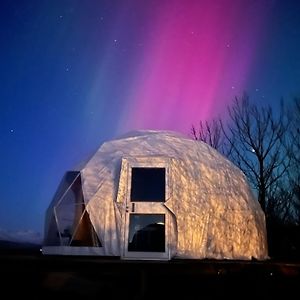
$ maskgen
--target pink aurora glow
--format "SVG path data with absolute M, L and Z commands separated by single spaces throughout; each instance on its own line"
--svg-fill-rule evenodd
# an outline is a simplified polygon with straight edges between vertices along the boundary
M 206 120 L 219 116 L 234 97 L 242 93 L 251 72 L 251 67 L 255 60 L 262 37 L 263 22 L 266 16 L 266 8 L 256 1 L 183 1 L 164 1 L 157 10 L 156 17 L 152 19 L 151 32 L 145 42 L 144 52 L 141 60 L 133 71 L 133 77 L 126 107 L 120 121 L 120 129 L 167 129 L 187 132 L 192 124 L 196 124 L 201 120 Z

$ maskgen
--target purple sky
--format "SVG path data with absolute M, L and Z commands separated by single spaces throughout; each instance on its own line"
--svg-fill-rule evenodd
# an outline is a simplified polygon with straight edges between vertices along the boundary
M 0 1 L 0 36 L 1 40 L 0 71 L 1 80 L 0 141 L 1 193 L 0 228 L 8 230 L 27 230 L 42 231 L 45 212 L 65 171 L 71 170 L 92 154 L 104 140 L 110 139 L 131 129 L 169 129 L 188 134 L 192 124 L 224 114 L 232 99 L 246 91 L 254 102 L 271 104 L 275 109 L 281 97 L 287 101 L 300 94 L 300 1 L 252 0 L 124 0 L 90 1 L 68 0 L 28 1 Z

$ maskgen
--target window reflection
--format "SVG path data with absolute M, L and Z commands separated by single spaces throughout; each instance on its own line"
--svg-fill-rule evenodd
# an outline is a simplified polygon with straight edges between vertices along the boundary
M 165 252 L 165 214 L 131 214 L 130 217 L 129 232 L 128 251 L 153 252 Z
M 44 244 L 48 246 L 77 246 L 102 247 L 101 243 L 95 231 L 85 207 L 80 172 L 72 172 L 74 171 L 66 173 L 59 187 L 54 199 L 47 212 L 47 229 Z

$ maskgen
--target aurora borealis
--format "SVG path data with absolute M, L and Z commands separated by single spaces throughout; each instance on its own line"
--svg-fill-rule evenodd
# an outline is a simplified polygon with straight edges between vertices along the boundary
M 282 96 L 286 99 L 300 94 L 300 5 L 299 1 L 259 0 L 90 0 L 17 1 L 1 1 L 0 8 L 1 66 L 0 155 L 2 202 L 5 208 L 0 210 L 0 227 L 8 230 L 33 229 L 42 232 L 45 211 L 65 171 L 76 168 L 92 154 L 104 140 L 113 138 L 130 130 L 141 129 L 160 129 L 174 130 L 188 134 L 192 125 L 200 121 L 226 115 L 226 108 L 233 98 L 246 91 L 254 101 L 274 105 Z

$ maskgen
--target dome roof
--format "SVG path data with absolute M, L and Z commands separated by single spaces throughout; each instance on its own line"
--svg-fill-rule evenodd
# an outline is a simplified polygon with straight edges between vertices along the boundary
M 245 176 L 241 170 L 217 151 L 204 142 L 194 140 L 177 132 L 144 130 L 131 132 L 110 141 L 103 143 L 99 149 L 80 171 L 84 201 L 90 220 L 103 246 L 103 254 L 108 255 L 126 256 L 127 250 L 126 241 L 130 237 L 128 221 L 133 219 L 139 210 L 148 217 L 151 213 L 165 217 L 155 224 L 164 223 L 169 257 L 235 259 L 267 258 L 267 245 L 266 238 L 265 217 L 258 202 L 254 197 Z M 158 182 L 154 176 L 163 178 L 164 191 L 165 198 L 158 203 L 147 203 L 135 202 L 137 211 L 134 210 L 132 195 L 136 182 L 146 186 L 153 183 L 147 181 Z M 134 169 L 152 169 L 155 175 L 143 182 L 134 179 Z M 163 177 L 154 171 L 156 169 L 164 169 Z M 131 216 L 127 209 L 132 206 Z M 151 189 L 157 189 L 152 184 Z
M 180 189 L 185 189 L 185 182 L 189 182 L 189 191 L 193 190 L 198 194 L 197 198 L 197 202 L 204 201 L 203 205 L 209 205 L 214 209 L 224 207 L 228 209 L 255 209 L 260 210 L 260 205 L 253 197 L 252 192 L 242 171 L 230 161 L 209 145 L 201 141 L 197 141 L 176 132 L 168 131 L 162 131 L 144 130 L 131 132 L 116 139 L 104 143 L 82 170 L 84 174 L 89 173 L 91 169 L 95 170 L 102 169 L 100 176 L 103 176 L 104 168 L 109 172 L 114 169 L 116 165 L 120 166 L 122 157 L 148 157 L 159 156 L 168 157 L 179 162 L 176 167 L 177 172 L 176 181 L 181 183 Z M 210 194 L 219 194 L 223 196 L 229 196 L 225 202 L 215 198 L 206 197 Z M 99 185 L 93 180 L 86 180 L 90 188 L 92 184 Z M 92 173 L 93 178 L 95 179 L 96 174 Z

